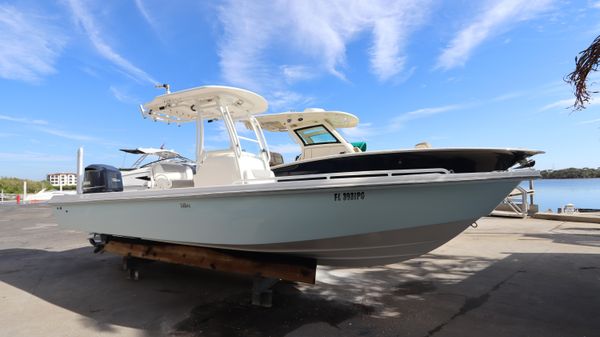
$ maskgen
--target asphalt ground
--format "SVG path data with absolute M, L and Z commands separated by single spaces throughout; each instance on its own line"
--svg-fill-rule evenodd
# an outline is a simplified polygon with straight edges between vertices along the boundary
M 0 336 L 419 336 L 600 336 L 600 224 L 562 222 L 536 219 L 485 218 L 450 242 L 427 255 L 406 262 L 383 267 L 359 269 L 318 268 L 317 285 L 279 283 L 274 288 L 273 305 L 270 309 L 249 305 L 252 281 L 249 277 L 156 262 L 141 265 L 139 281 L 128 280 L 119 256 L 93 253 L 86 234 L 59 228 L 48 206 L 27 206 L 0 206 Z

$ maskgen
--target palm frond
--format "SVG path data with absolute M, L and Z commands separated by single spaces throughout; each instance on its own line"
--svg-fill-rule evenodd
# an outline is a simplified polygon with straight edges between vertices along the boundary
M 591 71 L 595 71 L 598 69 L 600 58 L 600 36 L 598 36 L 588 48 L 580 52 L 578 57 L 575 58 L 576 67 L 574 71 L 567 75 L 564 80 L 573 86 L 575 101 L 573 105 L 573 110 L 580 110 L 585 109 L 591 98 L 591 94 L 597 93 L 597 91 L 590 91 L 588 87 L 588 76 Z

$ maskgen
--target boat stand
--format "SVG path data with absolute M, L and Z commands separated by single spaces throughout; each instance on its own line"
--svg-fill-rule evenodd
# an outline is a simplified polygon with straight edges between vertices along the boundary
M 101 235 L 89 240 L 95 245 L 95 251 L 115 253 L 123 256 L 123 268 L 128 274 L 128 278 L 139 281 L 140 273 L 138 268 L 141 263 L 152 261 L 159 261 L 226 272 L 236 273 L 253 276 L 253 281 L 251 303 L 255 305 L 270 307 L 272 303 L 272 287 L 281 280 L 314 284 L 316 272 L 316 260 L 292 256 L 263 253 L 245 252 L 193 246 L 124 238 Z
M 139 266 L 152 261 L 129 256 L 123 256 L 122 263 L 122 267 L 123 271 L 127 272 L 127 278 L 136 281 L 140 280 L 140 275 Z
M 253 281 L 251 304 L 264 307 L 272 307 L 272 292 L 271 288 L 279 281 L 279 279 L 255 277 Z

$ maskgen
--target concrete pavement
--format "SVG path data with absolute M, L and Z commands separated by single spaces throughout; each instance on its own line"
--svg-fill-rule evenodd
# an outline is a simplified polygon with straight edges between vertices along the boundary
M 36 206 L 0 206 L 0 336 L 420 336 L 600 336 L 600 224 L 562 222 L 534 219 L 485 218 L 478 221 L 478 228 L 470 228 L 449 243 L 420 258 L 386 267 L 362 269 L 319 268 L 316 285 L 280 283 L 276 286 L 272 309 L 249 306 L 251 278 L 161 263 L 151 263 L 141 266 L 141 281 L 130 281 L 121 269 L 121 257 L 105 254 L 93 254 L 86 234 L 60 229 L 48 207 Z

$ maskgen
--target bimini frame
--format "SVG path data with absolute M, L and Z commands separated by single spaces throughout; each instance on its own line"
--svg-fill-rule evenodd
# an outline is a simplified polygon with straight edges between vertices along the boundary
M 257 143 L 260 151 L 259 155 L 265 170 L 270 170 L 269 166 L 270 156 L 267 143 L 259 123 L 254 116 L 265 111 L 268 105 L 264 98 L 250 91 L 231 87 L 217 86 L 207 86 L 161 95 L 145 105 L 139 106 L 143 117 L 162 122 L 179 125 L 191 122 L 196 122 L 196 166 L 200 169 L 207 152 L 204 145 L 204 120 L 223 120 L 229 138 L 230 150 L 234 153 L 235 164 L 243 183 L 247 183 L 247 178 L 242 169 L 241 159 L 243 150 L 241 146 L 240 139 Z M 235 126 L 235 120 L 247 121 L 255 135 L 256 139 L 239 136 Z

